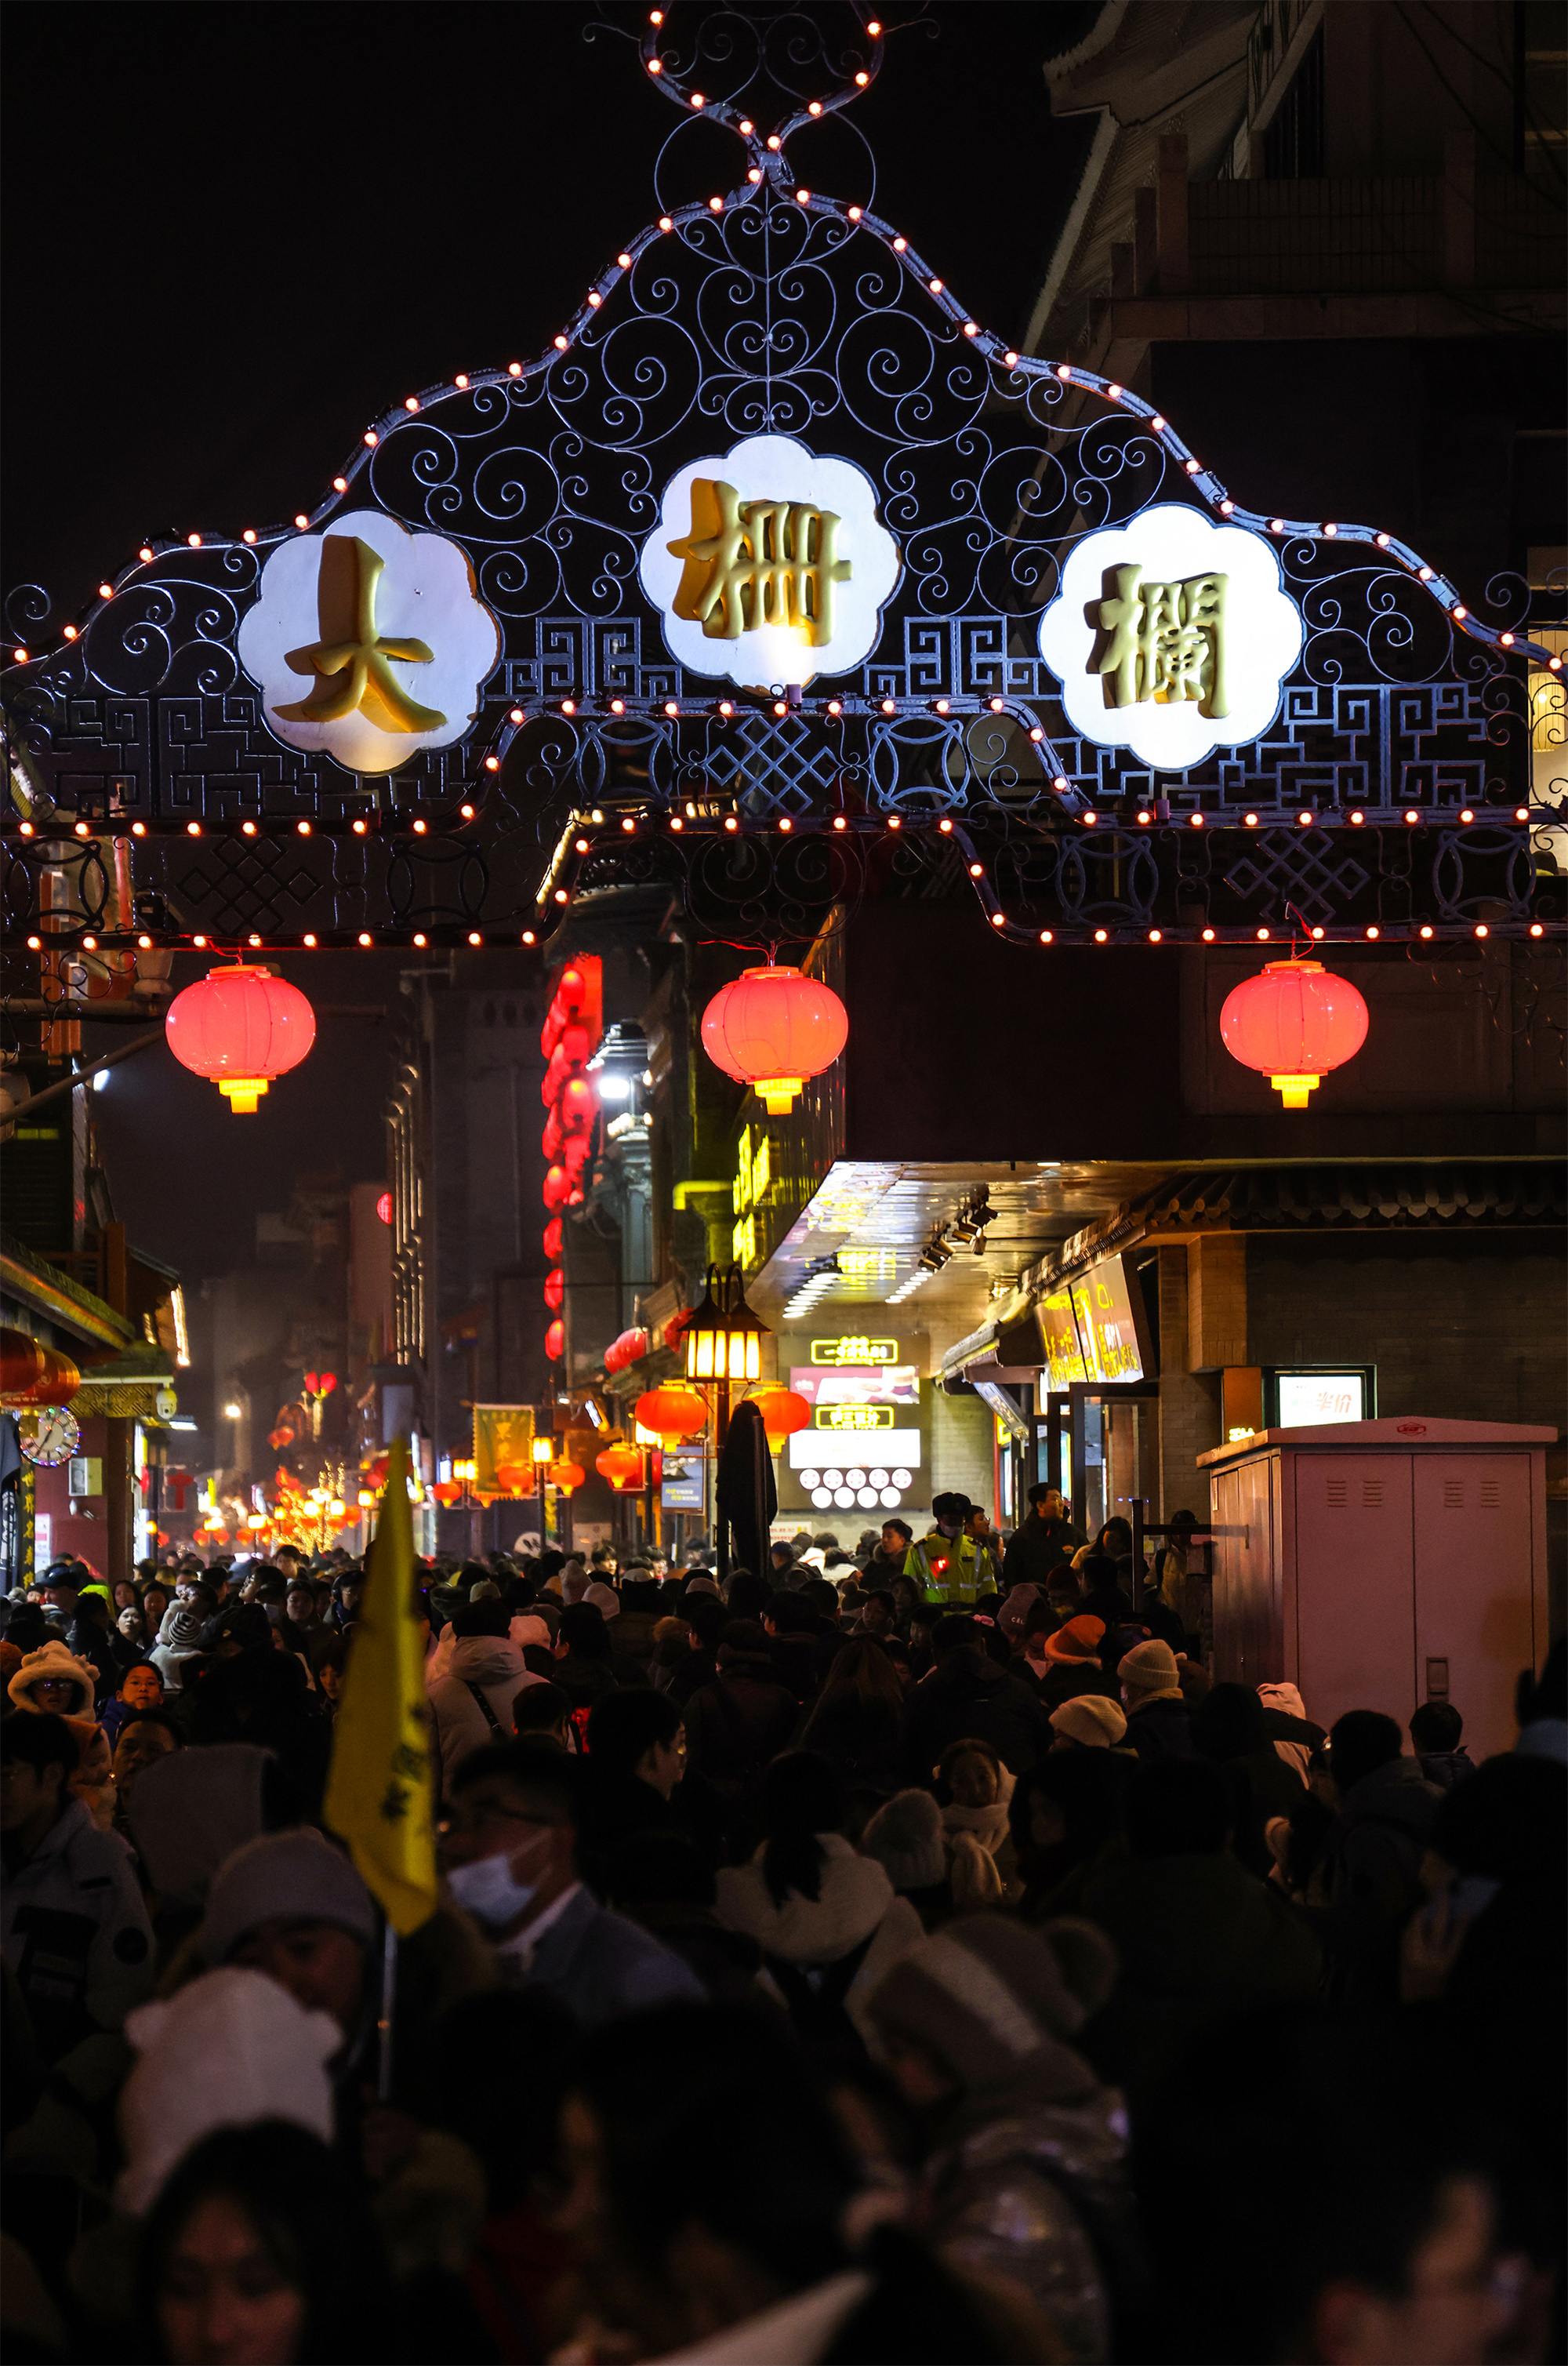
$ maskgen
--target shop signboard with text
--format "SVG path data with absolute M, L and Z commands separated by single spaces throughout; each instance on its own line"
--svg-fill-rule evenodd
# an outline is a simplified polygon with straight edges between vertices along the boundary
M 779 1512 L 856 1513 L 866 1515 L 861 1524 L 924 1504 L 928 1496 L 928 1392 L 914 1343 L 852 1333 L 785 1337 L 780 1343 L 780 1365 L 788 1370 L 788 1386 L 812 1408 L 807 1425 L 790 1436 L 777 1466 Z

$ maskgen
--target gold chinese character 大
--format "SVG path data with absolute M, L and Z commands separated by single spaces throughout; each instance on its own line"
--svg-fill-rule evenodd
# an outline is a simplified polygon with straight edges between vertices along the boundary
M 1223 717 L 1229 713 L 1225 668 L 1227 575 L 1210 572 L 1176 581 L 1144 580 L 1140 564 L 1122 564 L 1105 570 L 1104 593 L 1093 615 L 1103 638 L 1089 669 L 1103 677 L 1106 707 L 1120 708 L 1148 703 L 1197 704 L 1205 717 Z
M 375 625 L 376 589 L 386 561 L 380 554 L 358 537 L 330 535 L 322 537 L 317 597 L 321 641 L 287 653 L 286 661 L 293 671 L 317 677 L 308 698 L 275 709 L 280 717 L 319 725 L 340 721 L 360 711 L 386 732 L 417 733 L 444 727 L 445 715 L 417 703 L 393 676 L 387 660 L 431 663 L 433 656 L 427 643 L 413 637 L 381 638 Z
M 743 501 L 737 490 L 724 481 L 693 479 L 690 535 L 666 546 L 686 563 L 672 605 L 677 615 L 701 624 L 706 637 L 732 639 L 767 624 L 801 629 L 809 647 L 824 648 L 834 637 L 834 587 L 851 580 L 851 562 L 836 554 L 839 515 L 806 503 L 768 499 Z

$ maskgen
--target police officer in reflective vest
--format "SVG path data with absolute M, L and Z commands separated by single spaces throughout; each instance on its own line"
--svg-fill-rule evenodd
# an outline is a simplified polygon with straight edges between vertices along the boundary
M 945 1493 L 933 1498 L 933 1528 L 926 1536 L 910 1548 L 903 1572 L 920 1585 L 929 1601 L 945 1601 L 949 1606 L 972 1606 L 979 1592 L 996 1583 L 994 1560 L 985 1545 L 967 1531 L 971 1504 L 961 1493 Z

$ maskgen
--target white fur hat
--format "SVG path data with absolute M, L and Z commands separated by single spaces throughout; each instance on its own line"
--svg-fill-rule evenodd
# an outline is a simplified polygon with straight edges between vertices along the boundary
M 54 1679 L 73 1680 L 77 1687 L 77 1696 L 64 1714 L 79 1717 L 93 1717 L 96 1673 L 89 1662 L 73 1655 L 65 1642 L 56 1637 L 25 1656 L 10 1679 L 7 1688 L 11 1700 L 22 1710 L 36 1709 L 39 1705 L 30 1698 L 32 1688 L 40 1681 Z
M 258 1970 L 226 1966 L 200 1977 L 169 1999 L 145 2003 L 126 2016 L 125 2035 L 139 2056 L 122 2091 L 118 2112 L 128 2161 L 115 2190 L 118 2208 L 139 2218 L 150 2209 L 173 2170 L 193 2146 L 217 2130 L 280 2118 L 330 2142 L 333 2133 L 333 2092 L 326 2064 L 343 2042 L 337 2023 L 328 2012 L 304 2010 L 284 1988 Z

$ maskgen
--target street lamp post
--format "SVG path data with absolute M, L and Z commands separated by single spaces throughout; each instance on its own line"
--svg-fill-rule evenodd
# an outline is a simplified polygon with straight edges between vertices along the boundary
M 541 1553 L 544 1551 L 546 1533 L 546 1485 L 549 1470 L 554 1458 L 554 1437 L 534 1436 L 532 1450 L 534 1464 L 539 1503 L 539 1530 Z

